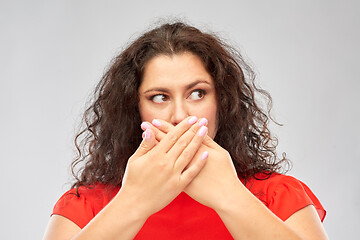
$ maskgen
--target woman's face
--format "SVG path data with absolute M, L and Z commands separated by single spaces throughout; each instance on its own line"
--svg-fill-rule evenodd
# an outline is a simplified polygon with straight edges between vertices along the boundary
M 215 138 L 217 127 L 217 107 L 216 94 L 213 79 L 206 70 L 200 58 L 191 53 L 187 52 L 170 56 L 162 55 L 157 56 L 151 59 L 145 66 L 142 82 L 139 88 L 139 110 L 142 121 L 146 121 L 151 122 L 154 118 L 164 120 L 174 125 L 178 124 L 185 118 L 189 116 L 196 116 L 199 118 L 205 117 L 208 121 L 208 134 L 211 138 Z

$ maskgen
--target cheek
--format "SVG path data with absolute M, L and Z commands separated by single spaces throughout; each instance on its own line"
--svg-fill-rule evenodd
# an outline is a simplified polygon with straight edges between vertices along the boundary
M 211 116 L 208 116 L 209 125 L 208 128 L 209 126 L 209 131 L 208 135 L 213 139 L 214 139 L 216 135 L 218 122 L 217 117 L 217 109 L 215 109 L 217 108 L 213 109 L 210 115 Z
M 141 120 L 144 121 L 150 122 L 155 118 L 152 114 L 151 112 L 147 111 L 142 111 L 144 112 L 140 112 Z
M 167 117 L 167 110 L 165 109 L 160 109 L 145 101 L 146 102 L 141 102 L 140 100 L 139 106 L 139 110 L 140 116 L 142 121 L 146 121 L 151 123 L 153 119 L 163 119 L 161 120 L 169 121 L 169 119 Z
M 145 103 L 143 102 L 145 101 L 140 100 L 139 105 L 139 110 L 140 116 L 142 121 L 146 121 L 150 122 L 153 120 L 150 120 L 152 116 L 152 111 L 150 111 L 148 105 L 147 107 Z
M 214 139 L 216 134 L 218 121 L 217 120 L 217 109 L 216 105 L 212 104 L 210 104 L 201 108 L 201 111 L 198 110 L 196 116 L 201 117 L 203 117 L 207 118 L 208 122 L 208 135 L 213 139 Z

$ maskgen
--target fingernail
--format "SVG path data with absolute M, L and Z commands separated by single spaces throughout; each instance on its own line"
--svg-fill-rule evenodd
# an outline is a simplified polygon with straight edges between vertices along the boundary
M 146 122 L 142 122 L 141 127 L 141 129 L 145 131 L 147 129 L 151 129 L 151 126 Z
M 207 158 L 208 157 L 208 153 L 206 150 L 202 155 L 201 157 L 203 160 Z
M 205 135 L 208 129 L 206 126 L 202 126 L 199 131 L 198 134 L 198 135 L 202 137 L 203 136 Z
M 156 119 L 153 119 L 152 124 L 157 127 L 160 127 L 162 125 L 160 121 Z
M 144 138 L 147 140 L 149 140 L 151 136 L 151 131 L 148 129 L 146 129 L 144 133 Z
M 199 126 L 203 126 L 207 125 L 208 122 L 206 118 L 202 118 L 199 122 L 199 124 L 198 122 Z
M 192 125 L 193 124 L 197 121 L 197 117 L 195 116 L 191 117 L 188 121 L 188 123 Z

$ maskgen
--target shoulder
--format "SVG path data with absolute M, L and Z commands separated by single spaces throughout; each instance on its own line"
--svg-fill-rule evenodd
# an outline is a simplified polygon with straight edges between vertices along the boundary
M 295 178 L 291 176 L 277 173 L 257 173 L 252 177 L 245 182 L 247 188 L 254 194 L 266 194 L 275 193 L 283 188 L 288 188 L 292 189 L 291 186 L 298 187 L 302 186 L 303 184 L 302 182 Z
M 95 185 L 85 186 L 81 186 L 78 188 L 73 188 L 64 193 L 60 198 L 58 202 L 60 201 L 63 204 L 79 203 L 80 204 L 84 202 L 84 201 L 94 203 L 98 201 L 106 200 L 111 199 L 114 195 L 119 189 L 118 187 L 114 187 L 109 185 L 101 184 L 93 184 Z
M 308 186 L 301 181 L 291 176 L 275 173 L 269 174 L 261 173 L 257 174 L 246 183 L 246 187 L 256 196 L 274 213 L 283 220 L 285 220 L 295 212 L 309 205 L 314 205 L 322 221 L 324 219 L 326 212 L 318 199 Z
M 81 228 L 82 228 L 104 207 L 108 204 L 118 191 L 120 187 L 114 187 L 109 185 L 99 184 L 88 186 L 81 186 L 77 189 L 74 188 L 64 193 L 56 203 L 53 209 L 52 216 L 54 214 L 63 216 L 69 219 L 75 223 Z

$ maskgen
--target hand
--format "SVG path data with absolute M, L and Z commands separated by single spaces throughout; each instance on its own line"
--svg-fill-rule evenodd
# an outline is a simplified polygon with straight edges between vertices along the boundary
M 207 132 L 207 128 L 194 124 L 197 120 L 196 117 L 190 117 L 185 119 L 175 127 L 170 130 L 160 141 L 156 140 L 154 130 L 148 129 L 143 133 L 143 140 L 136 152 L 130 157 L 126 168 L 122 187 L 120 191 L 128 195 L 134 202 L 134 204 L 146 217 L 160 210 L 170 203 L 176 196 L 178 196 L 200 171 L 204 166 L 206 158 L 198 157 L 194 157 L 198 150 Z M 191 167 L 185 167 L 192 161 Z
M 238 177 L 230 155 L 227 151 L 215 142 L 208 136 L 206 136 L 194 157 L 194 159 L 198 159 L 204 151 L 208 151 L 208 159 L 205 165 L 198 175 L 194 179 L 185 189 L 185 192 L 191 197 L 197 201 L 215 210 L 221 207 L 222 201 L 228 196 L 233 193 L 234 188 L 237 188 L 242 185 Z M 174 126 L 166 121 L 158 120 L 161 124 L 153 128 L 156 133 L 156 138 L 160 141 L 168 135 L 166 134 L 171 132 Z M 190 168 L 195 163 L 191 161 L 188 167 Z

